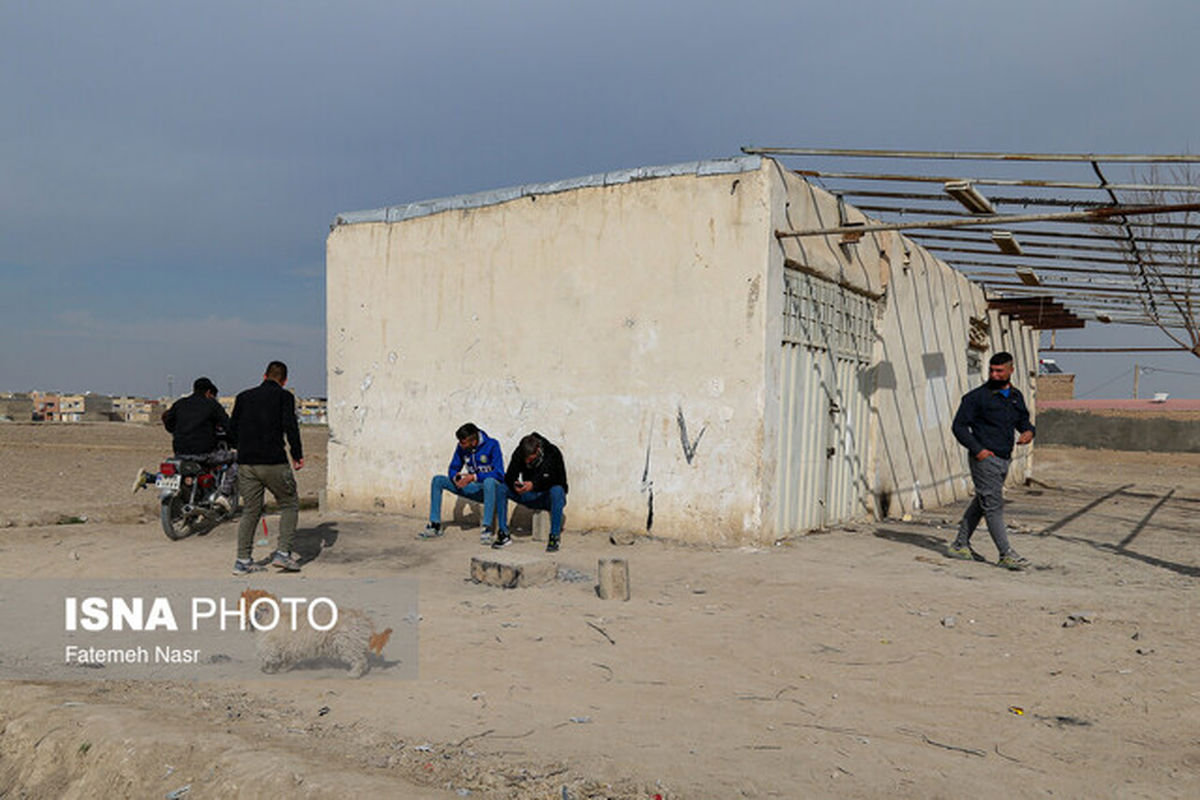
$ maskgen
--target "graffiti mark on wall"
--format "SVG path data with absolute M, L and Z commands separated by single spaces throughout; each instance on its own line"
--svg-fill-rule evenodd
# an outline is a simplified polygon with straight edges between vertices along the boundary
M 646 530 L 648 534 L 652 528 L 653 520 L 653 481 L 649 478 L 650 468 L 651 442 L 648 440 L 644 468 L 642 478 L 642 482 L 641 491 L 647 494 L 648 509 L 646 523 Z
M 679 406 L 677 414 L 677 421 L 679 429 L 682 448 L 687 462 L 690 466 L 692 463 L 701 440 L 706 430 L 707 426 L 702 426 L 694 441 L 689 440 L 686 421 L 681 406 Z

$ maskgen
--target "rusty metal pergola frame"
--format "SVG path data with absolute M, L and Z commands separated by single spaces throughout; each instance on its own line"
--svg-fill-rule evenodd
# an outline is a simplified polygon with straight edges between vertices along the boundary
M 847 201 L 869 216 L 867 224 L 776 231 L 776 237 L 843 236 L 850 240 L 870 231 L 898 230 L 982 286 L 991 306 L 1041 329 L 1080 328 L 1088 322 L 1160 326 L 1184 351 L 1191 347 L 1170 329 L 1193 330 L 1200 317 L 1200 185 L 1183 180 L 1138 179 L 1110 183 L 1104 169 L 1123 164 L 1157 173 L 1160 164 L 1175 175 L 1190 175 L 1187 165 L 1200 164 L 1198 155 L 970 152 L 766 147 L 743 147 L 744 153 L 806 162 L 793 172 Z M 908 171 L 897 165 L 914 161 L 971 162 L 972 170 Z M 857 170 L 845 166 L 860 160 L 881 164 L 879 170 Z M 1082 167 L 1091 172 L 1087 180 L 1070 173 Z M 927 184 L 942 184 L 941 192 L 921 190 Z

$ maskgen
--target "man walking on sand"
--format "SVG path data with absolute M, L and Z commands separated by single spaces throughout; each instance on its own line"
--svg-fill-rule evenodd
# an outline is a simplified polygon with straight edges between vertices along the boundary
M 291 549 L 298 519 L 299 503 L 296 482 L 292 467 L 297 471 L 305 466 L 293 394 L 285 390 L 288 374 L 287 365 L 280 361 L 273 361 L 267 366 L 263 381 L 259 386 L 239 393 L 236 398 L 230 424 L 231 432 L 238 444 L 239 488 L 243 504 L 243 513 L 238 530 L 237 557 L 233 569 L 235 576 L 260 571 L 264 568 L 252 560 L 253 539 L 262 514 L 265 489 L 271 492 L 281 510 L 280 527 L 277 548 L 268 562 L 285 572 L 297 572 L 300 568 L 297 558 Z M 291 466 L 284 448 L 285 438 L 291 457 Z
M 950 557 L 967 560 L 981 559 L 970 547 L 970 539 L 981 519 L 986 518 L 987 528 L 999 553 L 998 565 L 1013 570 L 1021 570 L 1029 565 L 1028 560 L 1017 554 L 1008 541 L 1003 514 L 1003 488 L 1010 465 L 1015 432 L 1019 432 L 1015 443 L 1023 445 L 1032 441 L 1035 430 L 1021 392 L 1010 383 L 1014 367 L 1012 354 L 998 351 L 989 361 L 989 381 L 964 395 L 952 425 L 952 431 L 958 441 L 968 450 L 971 474 L 975 489 L 975 495 L 960 521 L 956 538 L 947 550 Z

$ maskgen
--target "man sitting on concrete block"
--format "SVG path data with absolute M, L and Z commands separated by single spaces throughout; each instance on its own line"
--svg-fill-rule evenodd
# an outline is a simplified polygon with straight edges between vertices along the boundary
M 469 422 L 459 427 L 456 432 L 458 443 L 449 465 L 447 473 L 434 476 L 431 482 L 429 522 L 419 538 L 434 538 L 442 535 L 441 512 L 442 492 L 447 491 L 473 501 L 483 501 L 483 512 L 480 531 L 481 545 L 491 544 L 490 526 L 495 516 L 498 540 L 508 540 L 507 525 L 507 494 L 502 452 L 498 441 L 488 436 L 473 423 Z
M 559 550 L 563 519 L 563 513 L 568 487 L 564 461 L 560 449 L 535 432 L 524 437 L 512 454 L 505 478 L 509 497 L 518 503 L 534 510 L 548 510 L 551 515 L 551 527 L 546 552 L 555 552 Z M 505 531 L 497 537 L 494 548 L 506 547 L 512 540 Z

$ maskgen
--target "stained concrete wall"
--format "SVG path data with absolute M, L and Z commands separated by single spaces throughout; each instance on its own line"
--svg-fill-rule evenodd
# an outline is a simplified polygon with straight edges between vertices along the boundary
M 430 476 L 446 470 L 458 424 L 471 420 L 502 442 L 506 459 L 521 436 L 535 429 L 563 448 L 570 480 L 567 528 L 612 527 L 643 529 L 674 538 L 723 544 L 751 540 L 762 535 L 764 368 L 770 209 L 767 175 L 761 169 L 733 174 L 676 176 L 530 196 L 388 223 L 363 223 L 335 226 L 327 245 L 330 446 L 327 502 L 338 508 L 390 508 L 425 514 Z
M 429 477 L 446 469 L 458 424 L 471 419 L 502 442 L 506 459 L 522 434 L 536 429 L 563 447 L 571 480 L 567 528 L 612 527 L 642 529 L 673 538 L 722 544 L 771 541 L 774 537 L 773 497 L 778 462 L 784 270 L 806 270 L 880 300 L 874 365 L 862 376 L 873 414 L 868 470 L 872 497 L 893 514 L 963 499 L 968 493 L 966 454 L 948 431 L 959 397 L 985 377 L 968 371 L 967 336 L 971 315 L 991 318 L 991 349 L 980 354 L 979 364 L 1002 346 L 1017 354 L 1017 384 L 1035 401 L 1024 380 L 1037 367 L 1036 339 L 1017 322 L 988 313 L 981 290 L 908 239 L 893 233 L 873 234 L 845 252 L 831 237 L 776 240 L 774 230 L 836 225 L 837 200 L 768 160 L 731 174 L 680 174 L 598 185 L 584 178 L 572 189 L 541 194 L 524 189 L 498 192 L 486 202 L 457 199 L 342 216 L 327 240 L 327 274 L 330 444 L 327 501 L 335 509 L 383 508 L 426 514 Z M 1031 464 L 1027 453 L 1013 466 L 1012 480 L 1023 478 Z M 866 219 L 851 207 L 848 219 Z

